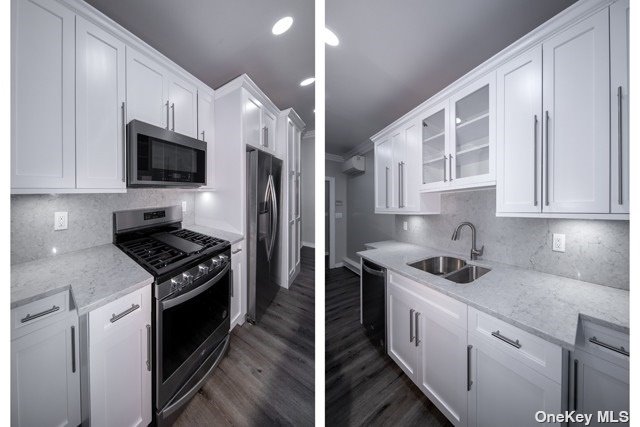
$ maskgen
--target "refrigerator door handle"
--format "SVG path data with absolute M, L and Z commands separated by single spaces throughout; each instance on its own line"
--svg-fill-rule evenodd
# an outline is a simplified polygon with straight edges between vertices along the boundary
M 271 234 L 270 249 L 269 253 L 272 254 L 275 246 L 276 238 L 277 234 L 278 218 L 278 208 L 277 197 L 275 191 L 275 185 L 273 175 L 269 175 L 269 178 L 271 186 L 272 218 L 272 225 Z M 269 259 L 272 257 L 270 255 Z
M 265 187 L 264 204 L 265 208 L 269 210 L 268 232 L 264 240 L 267 254 L 267 259 L 271 260 L 270 243 L 272 231 L 272 216 L 273 214 L 271 210 L 271 191 L 270 187 L 271 183 L 270 179 L 268 177 L 266 188 Z

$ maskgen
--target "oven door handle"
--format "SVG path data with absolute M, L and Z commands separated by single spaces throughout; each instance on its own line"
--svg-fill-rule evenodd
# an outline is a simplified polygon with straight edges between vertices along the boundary
M 190 291 L 176 297 L 169 299 L 162 300 L 162 309 L 168 309 L 185 302 L 199 295 L 207 290 L 219 281 L 230 269 L 231 263 L 227 263 L 223 270 L 214 277 L 204 284 Z

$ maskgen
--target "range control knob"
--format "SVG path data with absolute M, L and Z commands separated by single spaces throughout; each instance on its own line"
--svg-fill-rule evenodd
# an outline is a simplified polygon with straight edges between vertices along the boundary
M 177 278 L 172 278 L 171 281 L 171 292 L 179 291 L 184 285 L 184 283 L 181 277 L 179 276 L 175 277 Z
M 208 274 L 209 270 L 209 266 L 202 264 L 204 265 L 199 265 L 199 271 L 200 275 L 204 275 Z
M 191 284 L 193 281 L 193 275 L 187 272 L 186 272 L 182 274 L 183 278 L 183 281 L 187 284 Z
M 220 265 L 220 260 L 216 258 L 214 258 L 211 260 L 212 268 L 214 268 L 214 269 L 219 267 Z
M 227 263 L 229 259 L 230 258 L 226 255 L 223 254 L 219 255 L 219 258 L 222 263 Z

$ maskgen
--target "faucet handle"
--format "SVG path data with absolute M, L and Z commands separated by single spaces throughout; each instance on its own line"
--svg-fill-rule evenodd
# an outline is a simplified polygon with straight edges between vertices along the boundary
M 480 256 L 484 255 L 483 254 L 484 249 L 484 245 L 481 245 L 483 246 L 479 249 L 478 254 Z

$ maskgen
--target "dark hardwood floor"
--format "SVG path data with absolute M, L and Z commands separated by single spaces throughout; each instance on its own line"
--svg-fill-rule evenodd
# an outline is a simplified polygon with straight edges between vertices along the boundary
M 229 352 L 203 387 L 193 399 L 177 421 L 175 426 L 205 426 L 234 425 L 247 426 L 280 425 L 310 426 L 314 423 L 314 255 L 312 248 L 302 247 L 301 272 L 289 290 L 281 289 L 258 325 L 246 323 L 232 331 Z
M 390 358 L 370 344 L 360 323 L 360 277 L 346 268 L 326 270 L 326 328 L 325 332 L 326 358 L 326 411 L 325 415 L 326 425 L 337 426 L 372 425 L 388 425 L 407 426 L 411 425 L 434 426 L 451 426 L 449 422 L 444 416 L 422 393 Z

